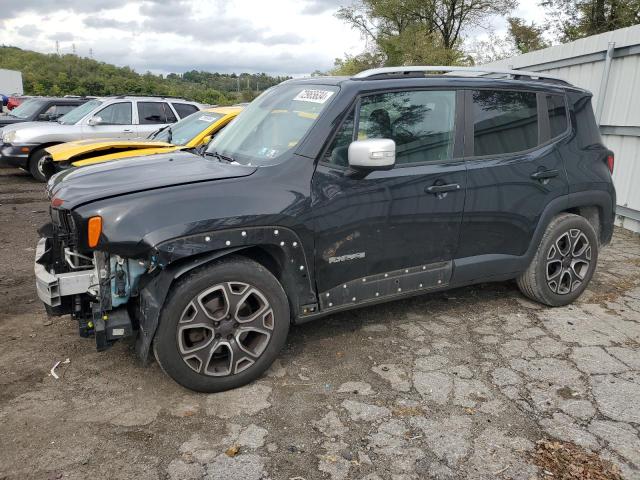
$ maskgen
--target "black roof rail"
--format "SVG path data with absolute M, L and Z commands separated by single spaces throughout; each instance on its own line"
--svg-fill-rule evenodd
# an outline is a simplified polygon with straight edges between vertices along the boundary
M 465 77 L 503 78 L 519 80 L 537 80 L 566 85 L 570 85 L 570 83 L 556 76 L 538 72 L 518 70 L 500 69 L 485 67 L 438 66 L 400 66 L 398 67 L 385 67 L 366 70 L 355 75 L 351 78 L 356 80 L 375 79 L 402 78 L 410 78 L 423 77 L 426 75 L 443 75 Z
M 114 95 L 113 98 L 117 98 L 120 99 L 128 97 L 134 97 L 143 98 L 147 97 L 152 98 L 157 98 L 169 100 L 177 100 L 190 101 L 185 99 L 177 97 L 149 94 L 122 94 L 120 95 Z

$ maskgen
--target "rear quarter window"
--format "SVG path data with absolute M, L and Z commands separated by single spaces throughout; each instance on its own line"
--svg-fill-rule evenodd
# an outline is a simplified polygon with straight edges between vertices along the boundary
M 549 94 L 546 95 L 547 109 L 549 118 L 550 136 L 553 139 L 565 133 L 568 128 L 568 119 L 566 105 L 564 96 L 560 95 Z
M 180 117 L 183 118 L 189 115 L 198 111 L 199 109 L 194 105 L 182 103 L 172 103 L 172 105 Z

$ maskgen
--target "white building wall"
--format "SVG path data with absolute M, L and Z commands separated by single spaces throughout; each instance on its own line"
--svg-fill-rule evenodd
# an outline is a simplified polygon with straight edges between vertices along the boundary
M 485 66 L 538 71 L 559 76 L 578 86 L 594 92 L 593 106 L 599 121 L 604 142 L 615 154 L 614 182 L 616 186 L 618 205 L 618 216 L 617 223 L 633 231 L 640 232 L 640 25 L 613 31 L 492 63 Z M 597 108 L 602 97 L 601 113 Z
M 0 69 L 0 94 L 10 95 L 14 94 L 23 95 L 23 88 L 22 77 L 21 72 L 12 70 Z

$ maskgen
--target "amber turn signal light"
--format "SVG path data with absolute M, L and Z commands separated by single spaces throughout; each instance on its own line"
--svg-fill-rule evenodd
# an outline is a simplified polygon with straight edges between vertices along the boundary
M 88 246 L 92 248 L 96 247 L 98 243 L 102 230 L 102 218 L 99 216 L 94 216 L 89 219 L 88 224 Z

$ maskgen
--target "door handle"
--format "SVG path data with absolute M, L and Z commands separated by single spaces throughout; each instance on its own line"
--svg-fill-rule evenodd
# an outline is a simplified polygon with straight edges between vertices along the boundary
M 556 177 L 559 175 L 559 171 L 554 169 L 550 170 L 539 170 L 531 174 L 531 178 L 533 179 L 540 180 L 544 180 Z
M 134 130 L 130 129 L 124 129 L 123 132 L 128 133 L 130 133 Z
M 437 184 L 425 188 L 425 192 L 438 195 L 441 194 L 453 191 L 457 191 L 461 188 L 459 184 L 445 184 L 441 185 Z

